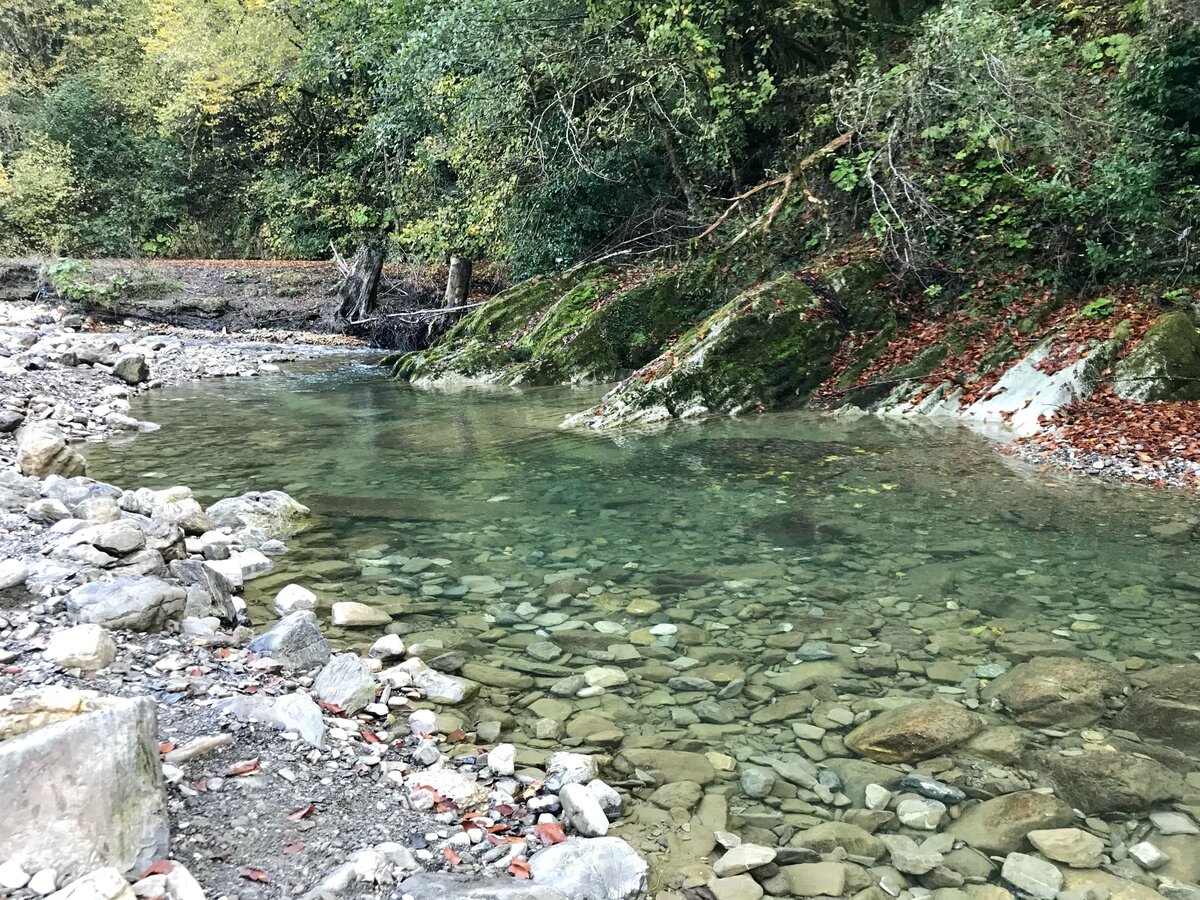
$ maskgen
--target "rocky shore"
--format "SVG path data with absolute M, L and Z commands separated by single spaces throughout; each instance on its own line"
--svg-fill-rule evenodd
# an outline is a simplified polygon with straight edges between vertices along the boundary
M 854 597 L 794 561 L 705 564 L 706 574 L 641 571 L 618 563 L 611 547 L 569 542 L 547 549 L 545 576 L 531 583 L 521 561 L 478 548 L 471 575 L 417 552 L 364 551 L 341 565 L 395 576 L 409 595 L 389 605 L 365 593 L 329 604 L 299 572 L 272 594 L 276 620 L 255 633 L 241 596 L 245 583 L 288 571 L 287 541 L 311 525 L 302 498 L 275 490 L 235 496 L 202 508 L 187 488 L 127 490 L 87 479 L 67 438 L 101 433 L 71 429 L 59 416 L 17 423 L 12 459 L 0 478 L 8 557 L 0 564 L 0 781 L 10 814 L 0 827 L 0 888 L 19 900 L 138 897 L 526 898 L 526 900 L 756 900 L 759 898 L 856 897 L 858 900 L 1200 900 L 1200 583 L 1181 562 L 1156 588 L 1123 586 L 1116 596 L 1064 608 L 1049 577 L 1019 568 L 1019 601 L 963 594 L 980 586 L 967 577 L 974 548 L 940 545 L 933 554 L 872 560 L 872 568 L 837 548 L 816 549 L 837 567 L 857 573 Z M 68 370 L 102 385 L 128 388 L 114 360 Z M 1185 559 L 1196 521 L 1155 524 Z M 474 611 L 432 628 L 428 620 L 452 597 L 473 602 Z M 146 353 L 147 384 L 159 377 L 156 355 Z M 106 429 L 107 413 L 73 425 Z M 1170 622 L 1171 639 L 1148 624 Z

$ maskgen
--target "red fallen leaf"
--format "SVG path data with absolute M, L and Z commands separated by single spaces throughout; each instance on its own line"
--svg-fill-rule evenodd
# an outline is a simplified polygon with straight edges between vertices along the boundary
M 460 743 L 466 738 L 465 732 L 461 729 L 457 729 L 447 735 L 447 740 L 452 743 Z
M 494 834 L 499 834 L 510 830 L 510 826 L 503 823 L 498 823 L 484 829 L 489 833 Z
M 315 811 L 315 804 L 309 803 L 308 805 L 297 808 L 288 813 L 288 818 L 294 821 L 299 821 L 310 817 Z
M 229 766 L 227 773 L 234 776 L 243 776 L 255 773 L 260 771 L 260 767 L 258 757 L 252 759 L 240 761 Z
M 151 865 L 141 874 L 140 878 L 143 879 L 153 875 L 163 874 L 164 875 L 170 873 L 173 869 L 173 861 L 163 859 L 156 862 Z
M 514 812 L 514 807 L 507 804 L 501 804 L 496 806 L 496 811 L 499 815 L 506 816 L 511 816 Z
M 288 856 L 296 855 L 303 851 L 305 846 L 303 843 L 297 842 L 293 842 L 288 844 L 283 848 L 283 852 Z
M 176 748 L 177 744 L 176 742 L 161 742 L 158 746 L 158 751 L 162 756 L 170 752 Z
M 556 844 L 566 840 L 566 836 L 562 825 L 558 823 L 545 823 L 534 826 L 534 834 L 544 843 L 548 845 Z
M 346 710 L 337 704 L 332 703 L 325 701 L 319 701 L 319 707 L 336 716 L 342 717 L 346 717 Z
M 244 694 L 256 694 L 260 689 L 260 685 L 249 685 L 241 689 Z
M 448 847 L 443 847 L 443 854 L 449 863 L 453 866 L 458 865 L 461 861 L 461 856 L 452 849 Z
M 8 666 L 2 670 L 4 674 L 15 675 L 21 674 L 23 672 L 23 668 L 20 666 Z
M 188 670 L 189 676 L 198 677 L 203 674 L 202 668 L 197 667 L 193 667 Z
M 518 879 L 530 879 L 531 875 L 529 863 L 525 859 L 518 858 L 513 860 L 508 869 L 508 873 Z
M 199 792 L 208 792 L 207 783 L 202 779 L 196 779 L 191 783 L 191 787 Z
M 364 730 L 360 732 L 360 736 L 368 743 L 381 743 L 381 739 L 374 733 L 368 730 Z
M 251 867 L 247 867 L 240 870 L 239 875 L 242 878 L 251 881 L 263 883 L 269 882 L 269 876 L 267 872 L 261 869 Z

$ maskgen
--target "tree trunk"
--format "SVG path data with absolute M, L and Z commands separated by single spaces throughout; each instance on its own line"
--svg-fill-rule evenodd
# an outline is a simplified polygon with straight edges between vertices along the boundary
M 445 292 L 443 306 L 447 308 L 461 306 L 466 303 L 469 291 L 473 265 L 470 259 L 458 256 L 451 256 L 449 266 L 449 270 Z
M 345 322 L 351 324 L 358 322 L 370 316 L 375 307 L 379 281 L 383 264 L 383 253 L 379 249 L 365 245 L 360 246 L 354 257 L 347 274 L 338 292 L 340 302 L 338 317 Z
M 672 171 L 684 194 L 689 214 L 695 221 L 701 217 L 700 200 L 696 187 L 687 166 L 669 129 L 660 122 L 655 122 Z

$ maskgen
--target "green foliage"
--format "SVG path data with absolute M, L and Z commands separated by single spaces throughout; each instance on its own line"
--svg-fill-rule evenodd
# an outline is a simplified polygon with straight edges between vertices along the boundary
M 33 134 L 0 174 L 0 213 L 7 228 L 0 244 L 4 252 L 17 253 L 31 246 L 49 248 L 59 245 L 65 238 L 65 224 L 73 216 L 76 193 L 76 178 L 70 149 L 44 134 Z
M 1111 315 L 1114 311 L 1114 300 L 1110 297 L 1099 297 L 1086 304 L 1080 311 L 1080 315 L 1086 318 L 1096 319 L 1105 318 Z

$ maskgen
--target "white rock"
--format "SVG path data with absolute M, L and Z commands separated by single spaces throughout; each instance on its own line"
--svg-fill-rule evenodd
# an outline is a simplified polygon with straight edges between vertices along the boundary
M 497 775 L 512 775 L 515 771 L 516 748 L 513 744 L 505 743 L 495 746 L 487 755 L 489 768 Z
M 865 789 L 866 808 L 873 810 L 885 810 L 893 798 L 894 794 L 889 790 L 877 784 L 872 783 L 867 785 Z
M 421 709 L 413 712 L 409 717 L 407 722 L 410 733 L 414 735 L 433 734 L 436 728 L 436 714 L 431 710 L 425 709 Z
M 1062 872 L 1050 862 L 1024 853 L 1011 853 L 1006 857 L 1002 867 L 1002 879 L 1022 891 L 1040 900 L 1053 900 L 1063 885 L 1064 879 Z
M 1128 853 L 1139 865 L 1148 870 L 1153 870 L 1161 867 L 1169 861 L 1170 857 L 1151 842 L 1143 841 L 1128 848 Z
M 88 671 L 101 670 L 112 664 L 116 655 L 116 646 L 106 629 L 99 624 L 81 624 L 53 634 L 44 652 L 45 657 L 65 668 L 76 668 Z
M 38 894 L 45 896 L 55 893 L 57 886 L 58 874 L 56 870 L 51 868 L 46 868 L 38 871 L 32 876 L 27 886 L 28 889 Z
M 749 872 L 754 869 L 771 863 L 776 858 L 776 849 L 752 843 L 743 843 L 738 846 L 729 850 L 713 864 L 713 873 L 719 877 L 730 877 Z
M 591 687 L 608 688 L 627 684 L 629 680 L 628 676 L 623 670 L 613 667 L 596 666 L 585 670 L 583 674 L 586 683 Z
M 116 868 L 108 867 L 95 870 L 73 881 L 61 890 L 50 894 L 50 900 L 133 900 L 136 896 L 132 888 Z M 171 900 L 191 900 L 174 894 Z
M 567 752 L 557 752 L 552 755 L 547 764 L 548 776 L 545 783 L 549 790 L 556 791 L 569 783 L 584 784 L 598 777 L 598 767 L 596 761 L 590 755 Z
M 0 864 L 0 890 L 15 891 L 25 886 L 31 877 L 24 871 L 18 863 L 11 859 Z
M 275 610 L 281 617 L 297 610 L 315 610 L 317 603 L 317 597 L 313 592 L 297 584 L 289 584 L 279 591 L 272 602 Z
M 385 611 L 360 602 L 348 601 L 333 603 L 332 610 L 332 622 L 335 626 L 344 627 L 369 627 L 386 625 L 391 622 L 391 616 Z
M 0 562 L 0 590 L 8 589 L 24 583 L 29 576 L 29 570 L 23 561 L 16 559 L 6 559 Z
M 402 638 L 397 634 L 386 634 L 374 642 L 369 651 L 369 656 L 378 659 L 389 659 L 403 657 L 406 649 Z
M 601 837 L 607 834 L 609 824 L 608 819 L 595 796 L 583 784 L 574 783 L 563 786 L 559 794 L 559 798 L 565 817 L 575 831 L 585 837 Z
M 900 801 L 896 808 L 897 817 L 904 825 L 923 830 L 935 830 L 938 826 L 946 812 L 946 806 L 939 801 L 922 797 L 909 797 Z

